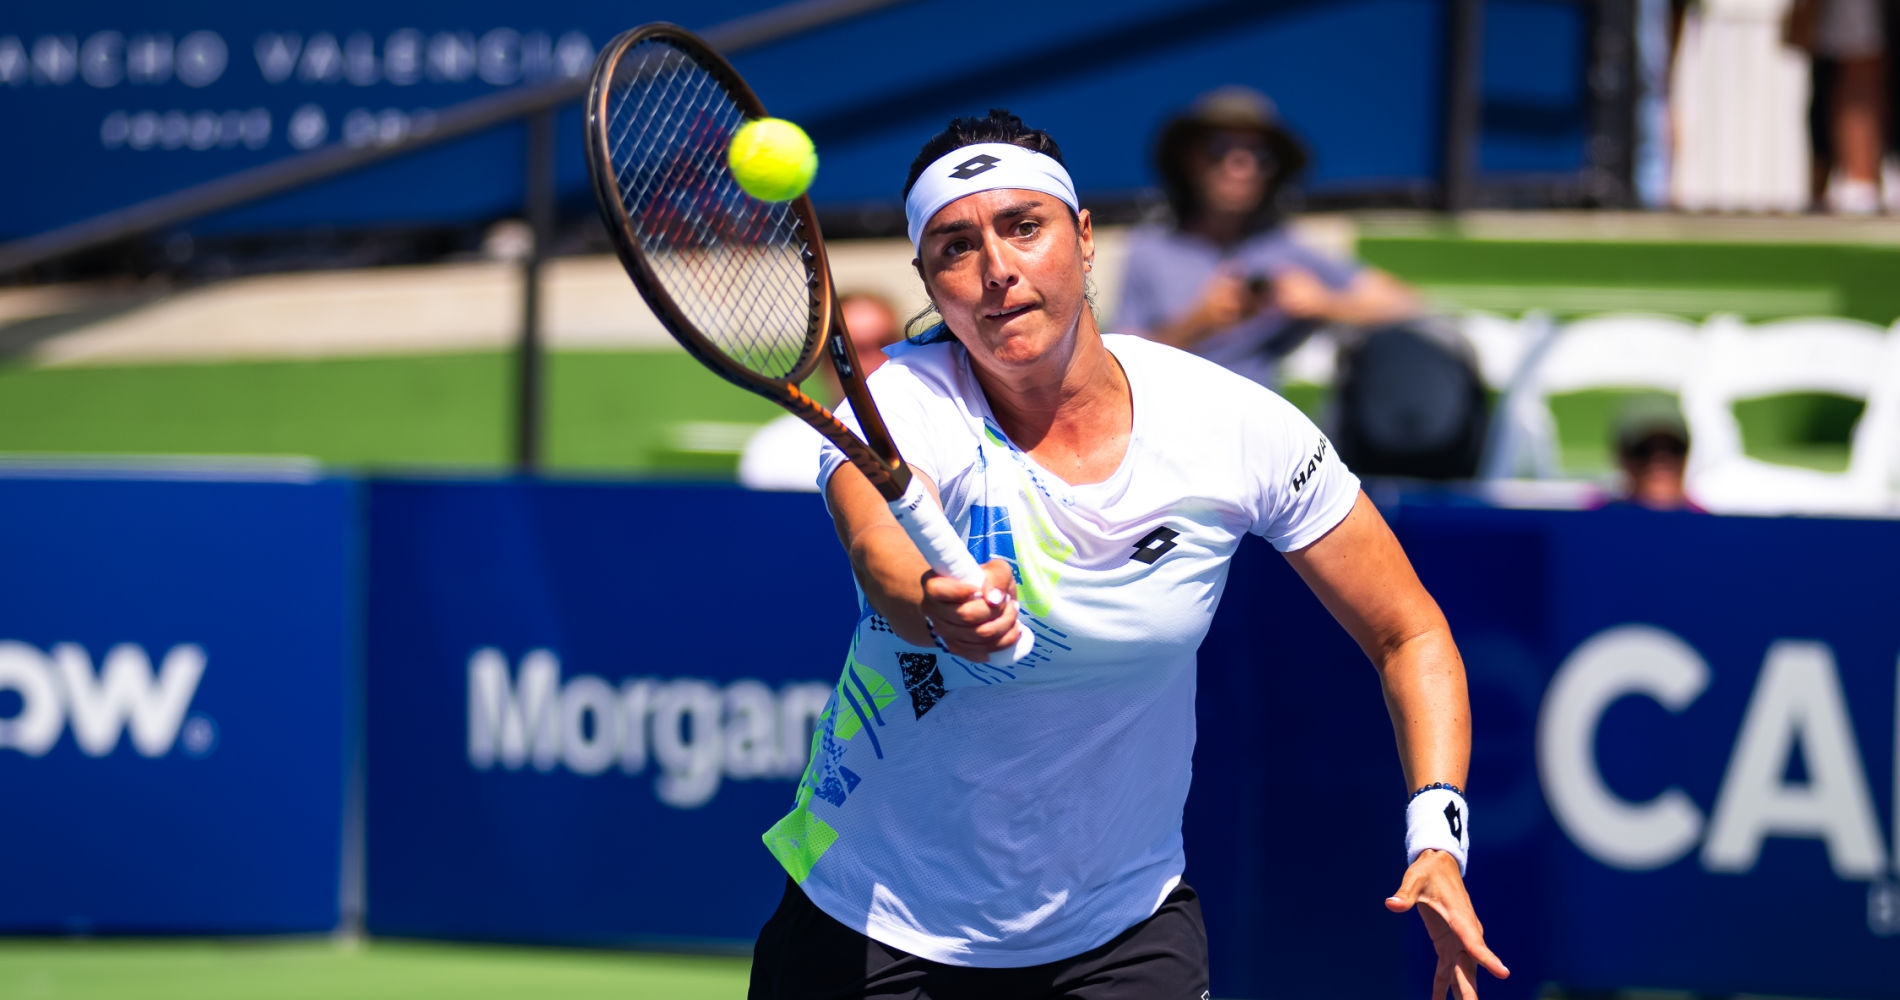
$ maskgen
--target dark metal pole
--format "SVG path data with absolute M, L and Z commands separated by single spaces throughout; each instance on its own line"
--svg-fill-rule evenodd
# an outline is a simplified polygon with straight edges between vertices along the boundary
M 1644 94 L 1638 83 L 1637 10 L 1636 0 L 1598 0 L 1592 5 L 1591 60 L 1588 82 L 1592 102 L 1583 194 L 1595 205 L 1625 209 L 1634 205 L 1638 104 Z
M 1444 114 L 1440 167 L 1440 206 L 1446 212 L 1459 212 L 1471 208 L 1478 137 L 1481 119 L 1482 0 L 1447 0 L 1446 51 Z
M 517 353 L 516 379 L 515 464 L 519 473 L 533 473 L 542 462 L 543 400 L 543 352 L 541 321 L 542 264 L 555 228 L 556 111 L 545 109 L 528 116 L 525 182 L 525 212 L 531 235 L 530 247 L 523 263 L 522 323 Z

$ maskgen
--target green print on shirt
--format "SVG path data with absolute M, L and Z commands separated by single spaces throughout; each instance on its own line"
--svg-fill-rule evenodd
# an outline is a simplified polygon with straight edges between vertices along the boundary
M 838 838 L 836 830 L 809 810 L 813 797 L 819 797 L 840 808 L 861 779 L 841 764 L 845 743 L 865 731 L 877 758 L 884 755 L 873 728 L 883 725 L 882 711 L 896 699 L 897 692 L 883 676 L 857 659 L 855 638 L 844 671 L 827 707 L 817 720 L 810 748 L 807 768 L 800 782 L 793 811 L 768 830 L 761 839 L 796 882 L 803 883 L 816 863 Z
M 1043 506 L 1041 493 L 1027 471 L 1018 467 L 1014 471 L 1020 483 L 1012 500 L 1020 500 L 1020 508 L 974 504 L 970 508 L 970 546 L 974 557 L 980 562 L 993 558 L 1002 558 L 1011 564 L 1018 584 L 1018 598 L 1025 611 L 1038 618 L 1047 618 L 1053 606 L 1056 588 L 1062 578 L 1061 569 L 1075 553 L 1075 547 L 1054 527 Z M 1025 544 L 1019 544 L 1011 511 L 1022 508 L 1028 537 Z M 985 429 L 994 440 L 995 431 Z
M 771 827 L 761 838 L 768 849 L 797 883 L 804 883 L 815 865 L 838 838 L 837 830 L 809 810 L 812 791 L 802 781 L 794 810 Z
M 893 686 L 874 670 L 856 659 L 854 640 L 853 650 L 834 697 L 834 704 L 838 706 L 835 734 L 838 739 L 849 741 L 866 725 L 882 724 L 881 711 L 896 699 L 897 693 Z

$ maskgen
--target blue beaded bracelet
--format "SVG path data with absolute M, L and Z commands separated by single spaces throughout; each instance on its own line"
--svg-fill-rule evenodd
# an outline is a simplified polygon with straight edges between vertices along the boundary
M 1434 782 L 1421 787 L 1414 792 L 1408 799 L 1408 803 L 1428 791 L 1439 789 L 1449 790 L 1461 798 L 1465 797 L 1463 791 L 1456 785 L 1445 782 Z

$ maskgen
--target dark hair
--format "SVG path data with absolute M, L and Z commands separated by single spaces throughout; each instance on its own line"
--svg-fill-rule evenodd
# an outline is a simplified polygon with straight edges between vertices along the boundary
M 986 117 L 961 117 L 952 119 L 945 128 L 924 143 L 909 170 L 902 194 L 907 197 L 923 171 L 933 162 L 957 148 L 980 143 L 1007 143 L 1047 155 L 1066 167 L 1056 141 L 1046 131 L 1028 128 L 1019 117 L 1005 109 L 992 108 Z

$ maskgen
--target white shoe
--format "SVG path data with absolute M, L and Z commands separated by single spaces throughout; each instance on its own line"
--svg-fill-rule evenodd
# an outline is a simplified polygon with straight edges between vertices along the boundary
M 1881 209 L 1879 187 L 1875 182 L 1849 179 L 1838 175 L 1829 184 L 1826 198 L 1829 212 L 1844 215 L 1870 215 L 1879 213 Z

